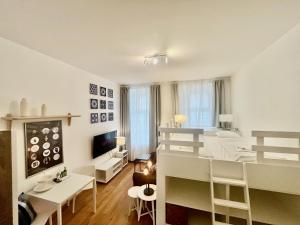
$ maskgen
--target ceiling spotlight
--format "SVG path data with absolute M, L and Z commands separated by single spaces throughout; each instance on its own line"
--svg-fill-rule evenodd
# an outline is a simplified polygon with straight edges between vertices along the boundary
M 144 57 L 144 64 L 147 65 L 155 65 L 168 64 L 168 58 L 167 54 L 154 54 L 156 55 L 148 56 Z

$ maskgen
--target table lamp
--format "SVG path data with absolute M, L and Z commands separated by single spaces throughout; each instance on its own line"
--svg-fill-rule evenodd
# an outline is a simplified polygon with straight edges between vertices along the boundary
M 121 136 L 117 136 L 119 137 L 116 137 L 116 143 L 119 147 L 119 148 L 120 153 L 123 149 L 123 147 L 126 143 L 126 138 Z
M 154 191 L 150 186 L 149 182 L 148 184 L 147 182 L 146 187 L 144 191 L 144 193 L 146 196 L 150 196 L 153 195 Z M 147 168 L 145 168 L 143 172 L 144 175 L 147 176 L 149 175 L 149 169 Z
M 233 121 L 233 115 L 231 114 L 220 114 L 219 117 L 219 122 L 224 123 L 225 123 L 225 127 L 226 127 L 227 123 L 229 128 L 227 129 L 231 129 L 231 125 Z
M 179 126 L 181 129 L 182 124 L 186 122 L 187 118 L 185 115 L 181 114 L 176 114 L 175 117 L 175 123 L 180 125 Z

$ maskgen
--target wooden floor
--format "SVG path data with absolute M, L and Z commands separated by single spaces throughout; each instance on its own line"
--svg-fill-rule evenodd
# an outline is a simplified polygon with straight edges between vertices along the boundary
M 91 190 L 84 191 L 77 197 L 76 202 L 76 213 L 72 215 L 72 207 L 64 206 L 63 211 L 63 225 L 152 225 L 152 219 L 147 215 L 141 218 L 140 222 L 137 221 L 136 213 L 132 212 L 128 218 L 128 209 L 129 201 L 127 191 L 132 185 L 133 164 L 130 163 L 112 180 L 107 184 L 97 184 L 97 211 L 95 215 L 92 211 L 92 197 Z M 56 215 L 54 215 L 54 224 L 56 224 L 55 219 Z

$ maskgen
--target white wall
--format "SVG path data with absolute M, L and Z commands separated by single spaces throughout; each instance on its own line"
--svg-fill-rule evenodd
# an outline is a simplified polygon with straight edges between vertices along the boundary
M 300 131 L 300 23 L 298 25 L 258 56 L 250 63 L 241 69 L 233 78 L 233 110 L 236 118 L 235 125 L 240 128 L 244 135 L 249 136 L 252 129 L 265 130 Z
M 69 112 L 76 114 L 81 114 L 82 118 L 74 118 L 70 127 L 64 121 L 63 130 L 63 135 L 64 157 L 65 165 L 71 170 L 75 169 L 104 160 L 108 155 L 92 160 L 91 153 L 91 140 L 94 135 L 117 129 L 119 128 L 119 85 L 84 71 L 42 54 L 19 45 L 7 40 L 0 38 L 0 115 L 3 116 L 10 112 L 14 101 L 19 101 L 23 97 L 27 97 L 31 109 L 35 108 L 39 111 L 41 104 L 45 103 L 48 107 L 48 115 L 55 115 L 66 114 Z M 93 83 L 114 89 L 114 100 L 115 108 L 114 113 L 115 121 L 95 124 L 90 124 L 90 117 L 89 100 L 91 96 L 89 94 L 89 83 Z M 15 193 L 25 191 L 33 185 L 43 174 L 36 175 L 28 179 L 25 178 L 25 163 L 24 132 L 23 123 L 19 122 L 13 125 L 13 149 L 14 183 Z M 1 120 L 0 125 L 0 130 L 6 130 L 6 123 Z M 47 171 L 47 173 L 56 173 L 59 167 Z

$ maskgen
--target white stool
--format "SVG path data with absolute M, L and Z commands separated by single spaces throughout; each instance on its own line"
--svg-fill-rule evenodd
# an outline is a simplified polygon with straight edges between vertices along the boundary
M 138 196 L 140 199 L 139 209 L 138 214 L 138 222 L 140 219 L 140 217 L 145 215 L 149 214 L 153 221 L 153 225 L 155 225 L 155 208 L 154 203 L 156 199 L 156 185 L 150 184 L 150 186 L 154 191 L 154 193 L 150 196 L 146 196 L 144 193 L 144 191 L 146 187 L 146 185 L 141 186 L 138 191 Z M 147 210 L 148 211 L 142 214 L 142 210 L 144 202 L 146 203 L 145 206 Z M 147 205 L 147 202 L 151 202 L 151 208 L 152 206 L 151 212 L 149 209 Z
M 131 212 L 135 210 L 137 213 L 138 214 L 139 203 L 138 192 L 140 188 L 139 186 L 135 186 L 131 187 L 128 191 L 129 201 L 129 212 L 128 216 L 130 216 Z

